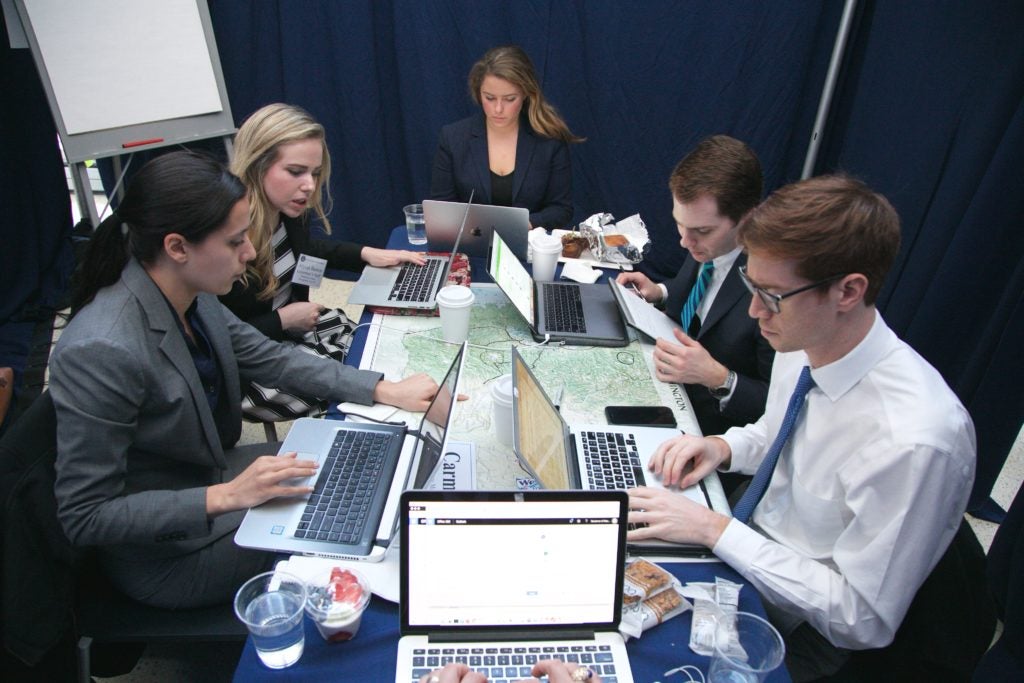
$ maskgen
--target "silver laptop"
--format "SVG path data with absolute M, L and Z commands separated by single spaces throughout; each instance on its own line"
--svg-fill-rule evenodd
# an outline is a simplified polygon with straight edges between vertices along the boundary
M 498 234 L 494 232 L 488 264 L 488 273 L 531 327 L 532 336 L 538 341 L 562 342 L 568 344 L 615 347 L 628 345 L 629 339 L 619 307 L 608 284 L 582 284 L 563 282 L 535 282 L 520 261 Z
M 385 267 L 366 266 L 348 298 L 348 303 L 398 308 L 421 309 L 434 309 L 437 293 L 446 283 L 461 242 L 473 197 L 472 192 L 469 203 L 459 205 L 462 209 L 461 222 L 454 223 L 453 239 L 449 246 L 441 251 L 450 251 L 448 257 L 438 256 L 426 256 L 426 263 L 421 265 L 406 263 L 399 266 Z
M 587 666 L 604 680 L 630 683 L 633 679 L 622 636 L 617 631 L 621 613 L 628 497 L 621 491 L 440 492 L 410 491 L 402 495 L 401 515 L 400 590 L 401 633 L 394 681 L 402 683 L 415 683 L 446 661 L 463 662 L 493 682 L 532 680 L 530 670 L 538 660 L 557 658 Z
M 529 212 L 526 208 L 475 204 L 469 210 L 460 249 L 469 256 L 486 258 L 493 233 L 498 232 L 521 261 L 527 262 L 529 225 Z M 423 200 L 426 235 L 430 249 L 436 251 L 448 251 L 455 240 L 460 221 L 467 207 L 465 203 L 434 200 Z
M 602 424 L 569 425 L 546 394 L 518 349 L 513 348 L 513 447 L 519 462 L 544 489 L 624 490 L 638 486 L 666 488 L 648 469 L 649 459 L 660 444 L 678 434 L 677 430 L 663 427 L 613 426 Z M 646 540 L 629 546 L 630 553 L 652 552 L 690 556 L 705 556 L 709 551 L 702 546 Z M 713 508 L 704 483 L 700 483 L 679 492 L 703 506 Z
M 248 511 L 235 535 L 235 543 L 240 546 L 282 552 L 355 560 L 380 561 L 391 540 L 397 519 L 400 493 L 407 488 L 425 486 L 442 461 L 466 350 L 463 343 L 421 420 L 418 431 L 390 424 L 367 424 L 333 420 L 304 418 L 294 422 L 278 454 L 296 452 L 299 459 L 316 460 L 320 466 L 317 475 L 308 479 L 316 490 L 307 496 L 274 499 Z

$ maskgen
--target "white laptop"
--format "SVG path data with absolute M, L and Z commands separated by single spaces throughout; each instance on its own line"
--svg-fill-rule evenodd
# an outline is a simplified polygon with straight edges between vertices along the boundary
M 299 459 L 316 460 L 320 465 L 317 475 L 308 479 L 315 488 L 312 495 L 273 499 L 248 511 L 235 535 L 235 543 L 240 546 L 282 552 L 354 560 L 380 561 L 395 531 L 400 493 L 407 488 L 424 486 L 442 461 L 466 349 L 463 343 L 416 430 L 390 424 L 370 424 L 335 420 L 303 418 L 294 423 L 277 455 L 295 451 Z
M 527 261 L 529 224 L 529 212 L 526 208 L 476 204 L 469 208 L 460 246 L 461 251 L 472 257 L 487 257 L 492 233 L 498 233 L 521 261 Z M 461 219 L 466 213 L 468 205 L 464 203 L 435 200 L 423 200 L 425 227 L 429 248 L 434 251 L 448 251 L 455 241 Z
M 494 232 L 488 263 L 488 273 L 531 327 L 531 333 L 535 340 L 580 345 L 614 347 L 627 346 L 629 339 L 619 307 L 608 284 L 583 284 L 563 282 L 535 282 L 517 257 L 508 247 L 502 237 Z
M 577 660 L 606 680 L 628 683 L 633 679 L 623 640 L 617 629 L 621 615 L 628 497 L 621 491 L 442 492 L 438 491 L 408 491 L 401 497 L 400 589 L 401 637 L 398 647 L 395 682 L 414 683 L 446 661 L 464 662 L 492 682 L 531 680 L 532 665 L 541 659 Z
M 513 448 L 520 463 L 544 489 L 624 490 L 638 486 L 666 488 L 662 482 L 647 469 L 650 458 L 661 443 L 677 435 L 681 430 L 663 427 L 617 426 L 602 424 L 569 425 L 546 394 L 518 349 L 512 348 L 514 397 L 513 408 Z M 687 556 L 705 556 L 710 553 L 704 546 L 671 543 L 655 540 L 644 540 L 628 546 L 631 553 L 651 552 Z M 713 509 L 705 484 L 701 482 L 678 492 L 703 505 Z
M 437 293 L 446 283 L 461 242 L 473 196 L 471 192 L 470 202 L 458 205 L 462 207 L 461 222 L 453 223 L 452 242 L 443 251 L 450 252 L 447 258 L 440 256 L 425 256 L 426 261 L 424 265 L 405 263 L 399 266 L 385 267 L 366 266 L 348 298 L 348 303 L 396 308 L 425 309 L 435 309 Z

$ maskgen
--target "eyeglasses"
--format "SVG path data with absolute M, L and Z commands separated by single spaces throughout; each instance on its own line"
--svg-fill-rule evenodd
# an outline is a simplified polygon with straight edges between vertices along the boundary
M 774 294 L 753 283 L 748 276 L 745 265 L 738 267 L 741 280 L 751 294 L 756 294 L 768 310 L 774 313 L 778 313 L 782 310 L 780 305 L 782 300 L 803 292 L 811 290 L 844 277 L 846 274 L 835 275 L 781 294 Z

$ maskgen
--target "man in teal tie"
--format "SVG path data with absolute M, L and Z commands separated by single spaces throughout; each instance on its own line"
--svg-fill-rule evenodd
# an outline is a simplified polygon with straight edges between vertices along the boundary
M 658 380 L 683 385 L 703 434 L 719 434 L 731 427 L 754 421 L 763 413 L 774 352 L 760 334 L 756 322 L 747 315 L 748 294 L 737 272 L 747 261 L 736 241 L 738 221 L 760 201 L 762 189 L 761 167 L 756 155 L 747 145 L 729 136 L 716 135 L 702 141 L 676 165 L 668 181 L 673 199 L 673 214 L 686 256 L 678 275 L 667 283 L 655 283 L 641 272 L 622 273 L 617 282 L 634 285 L 647 301 L 664 304 L 664 312 L 683 327 L 673 339 L 657 339 L 653 366 Z
M 750 293 L 749 312 L 776 353 L 765 413 L 757 422 L 708 438 L 681 436 L 664 443 L 653 456 L 651 469 L 667 485 L 690 486 L 715 469 L 757 473 L 731 518 L 703 507 L 674 492 L 641 488 L 630 491 L 631 521 L 650 525 L 628 533 L 631 540 L 655 537 L 672 541 L 703 544 L 736 569 L 764 597 L 770 617 L 787 641 L 787 665 L 794 680 L 811 680 L 837 672 L 852 651 L 889 645 L 917 591 L 956 533 L 965 509 L 975 470 L 975 436 L 970 416 L 936 370 L 893 333 L 876 309 L 875 300 L 900 246 L 899 218 L 888 201 L 858 181 L 842 176 L 822 176 L 783 187 L 741 221 L 737 234 L 749 257 L 741 274 Z

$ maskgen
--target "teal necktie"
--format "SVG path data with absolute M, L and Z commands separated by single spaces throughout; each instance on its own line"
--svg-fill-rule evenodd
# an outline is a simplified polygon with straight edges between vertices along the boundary
M 701 269 L 684 306 L 680 317 L 683 330 L 688 330 L 709 284 L 714 268 L 714 263 L 710 261 L 702 265 Z

